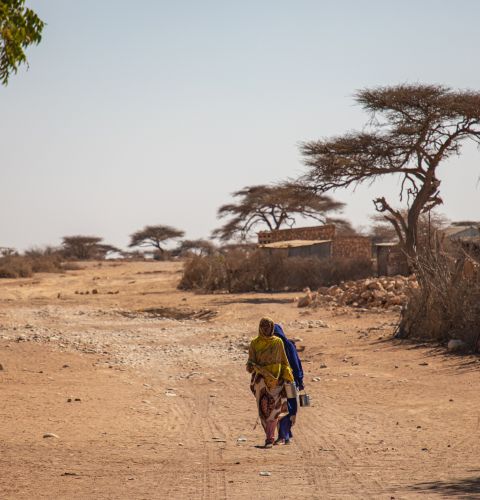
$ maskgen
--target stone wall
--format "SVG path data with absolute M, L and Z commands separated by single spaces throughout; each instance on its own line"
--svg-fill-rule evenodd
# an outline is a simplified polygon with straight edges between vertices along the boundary
M 372 243 L 370 238 L 358 236 L 359 237 L 338 237 L 333 239 L 333 245 L 332 256 L 335 258 L 363 258 L 372 259 Z
M 335 225 L 324 225 L 323 226 L 307 227 L 268 231 L 258 232 L 258 244 L 267 244 L 281 241 L 302 240 L 332 240 L 335 236 Z
M 377 273 L 381 276 L 409 275 L 409 269 L 407 260 L 404 252 L 399 244 L 393 245 L 380 245 L 382 244 L 376 246 Z

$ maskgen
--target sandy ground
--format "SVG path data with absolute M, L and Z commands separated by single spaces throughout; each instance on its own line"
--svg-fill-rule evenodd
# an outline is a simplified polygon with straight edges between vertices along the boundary
M 480 498 L 480 470 L 478 394 L 479 370 L 477 358 L 447 356 L 442 350 L 390 340 L 397 315 L 337 308 L 304 311 L 292 304 L 292 294 L 197 295 L 176 290 L 180 263 L 89 264 L 85 269 L 60 275 L 37 275 L 33 279 L 0 281 L 0 451 L 0 499 L 124 499 L 362 498 Z M 292 446 L 264 450 L 261 427 L 254 428 L 256 417 L 255 401 L 249 390 L 249 375 L 245 372 L 246 348 L 262 315 L 268 315 L 283 324 L 289 336 L 300 338 L 308 392 L 312 398 L 312 407 L 301 409 Z M 195 310 L 208 309 L 219 313 L 212 319 L 164 319 L 141 312 L 144 308 L 167 307 Z

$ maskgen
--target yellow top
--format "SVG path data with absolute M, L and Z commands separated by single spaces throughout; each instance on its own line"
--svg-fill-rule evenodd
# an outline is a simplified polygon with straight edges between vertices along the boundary
M 248 364 L 253 366 L 256 370 L 264 376 L 267 387 L 271 388 L 277 385 L 278 381 L 282 379 L 289 382 L 293 381 L 294 379 L 285 351 L 283 343 L 281 339 L 275 336 L 265 336 L 260 334 L 250 342 Z

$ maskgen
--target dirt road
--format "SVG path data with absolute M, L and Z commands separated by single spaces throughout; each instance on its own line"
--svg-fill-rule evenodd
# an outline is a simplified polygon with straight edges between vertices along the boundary
M 349 309 L 298 310 L 292 303 L 293 294 L 196 295 L 175 290 L 181 265 L 173 263 L 106 263 L 59 275 L 38 275 L 33 279 L 0 281 L 0 290 L 0 486 L 0 498 L 124 499 L 362 498 L 480 498 L 478 385 L 479 369 L 477 358 L 446 356 L 443 351 L 431 347 L 395 342 L 390 339 L 396 317 L 394 313 L 359 312 Z M 255 427 L 255 401 L 248 388 L 249 377 L 244 368 L 248 341 L 255 334 L 258 318 L 266 314 L 283 324 L 289 336 L 300 338 L 307 388 L 312 398 L 312 407 L 301 410 L 292 446 L 265 450 L 256 446 L 263 444 L 261 428 Z

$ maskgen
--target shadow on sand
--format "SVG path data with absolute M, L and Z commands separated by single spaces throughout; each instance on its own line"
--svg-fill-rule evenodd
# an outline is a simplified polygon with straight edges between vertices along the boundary
M 371 341 L 371 345 L 391 347 L 392 349 L 419 350 L 423 350 L 425 361 L 429 358 L 439 360 L 446 363 L 443 368 L 449 370 L 453 369 L 464 372 L 471 371 L 478 371 L 480 364 L 480 357 L 479 353 L 473 353 L 449 352 L 444 345 L 442 345 L 437 342 L 424 342 L 413 339 L 397 339 L 392 335 L 383 333 L 384 337 Z
M 272 297 L 252 298 L 251 297 L 247 298 L 232 297 L 231 299 L 227 299 L 220 302 L 221 305 L 228 305 L 233 303 L 240 304 L 289 304 L 293 303 L 291 298 L 276 298 Z
M 450 498 L 456 498 L 468 500 L 480 498 L 480 475 L 468 478 L 460 479 L 456 481 L 439 481 L 420 483 L 409 487 L 410 491 L 432 495 L 437 495 Z

